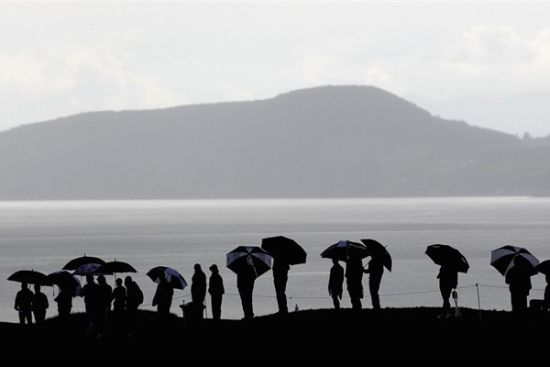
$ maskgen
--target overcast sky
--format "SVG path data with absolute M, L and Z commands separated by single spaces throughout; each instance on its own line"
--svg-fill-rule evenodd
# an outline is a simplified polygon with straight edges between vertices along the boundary
M 550 2 L 504 2 L 430 3 L 410 0 L 396 3 L 250 3 L 104 2 L 100 3 L 38 2 L 0 2 L 0 129 L 86 111 L 113 109 L 151 108 L 193 103 L 265 98 L 298 88 L 330 84 L 358 84 L 375 85 L 400 95 L 436 99 L 475 95 L 494 96 L 537 91 L 550 91 Z M 550 132 L 550 123 L 546 131 L 535 131 L 536 135 Z

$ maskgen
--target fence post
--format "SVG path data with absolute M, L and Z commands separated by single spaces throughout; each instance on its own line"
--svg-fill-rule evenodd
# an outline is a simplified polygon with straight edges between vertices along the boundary
M 478 304 L 479 318 L 480 324 L 482 321 L 482 316 L 481 307 L 480 296 L 479 285 L 477 282 L 476 285 L 477 296 Z

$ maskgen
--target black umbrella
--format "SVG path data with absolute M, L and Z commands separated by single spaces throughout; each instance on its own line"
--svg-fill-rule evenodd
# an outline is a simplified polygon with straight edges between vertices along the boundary
M 88 263 L 80 266 L 72 273 L 75 275 L 85 276 L 92 275 L 111 275 L 111 273 L 100 272 L 98 269 L 102 266 L 101 264 L 93 263 Z
M 100 273 L 106 274 L 123 273 L 136 273 L 137 271 L 136 269 L 129 264 L 125 262 L 116 261 L 108 262 L 107 262 L 101 265 L 97 268 L 97 272 Z
M 450 246 L 446 245 L 438 244 L 427 246 L 426 253 L 437 265 L 444 266 L 453 267 L 459 272 L 467 273 L 469 266 L 468 262 L 464 256 L 456 249 Z
M 79 279 L 68 271 L 62 270 L 48 274 L 48 279 L 52 284 L 56 285 L 60 288 L 67 289 L 71 290 L 74 296 L 76 296 L 78 292 L 77 292 L 81 287 L 81 283 Z
M 346 261 L 352 258 L 355 259 L 362 259 L 369 256 L 369 252 L 366 246 L 360 243 L 344 240 L 332 245 L 326 249 L 321 253 L 321 257 Z
M 302 264 L 306 262 L 307 255 L 304 249 L 295 241 L 289 238 L 282 236 L 275 236 L 277 237 L 263 238 L 261 247 L 275 259 L 280 259 L 291 265 Z
M 508 245 L 491 251 L 491 265 L 497 269 L 504 276 L 512 268 L 516 266 L 520 266 L 526 269 L 526 271 L 530 273 L 530 275 L 534 275 L 538 272 L 536 268 L 540 261 L 526 249 L 524 248 Z
M 21 270 L 17 271 L 8 277 L 7 280 L 12 281 L 23 283 L 43 285 L 46 286 L 52 286 L 47 276 L 40 272 L 32 270 Z
M 373 239 L 362 239 L 361 241 L 366 247 L 372 257 L 377 259 L 381 261 L 384 266 L 390 271 L 392 270 L 392 260 L 391 256 L 384 245 L 377 241 Z
M 98 264 L 100 265 L 105 263 L 105 261 L 101 259 L 96 257 L 92 257 L 84 255 L 84 256 L 73 259 L 66 264 L 63 268 L 63 270 L 75 270 L 81 266 L 87 264 Z
M 258 277 L 271 269 L 272 257 L 265 251 L 259 247 L 255 246 L 239 246 L 226 255 L 226 263 L 227 267 L 237 274 L 242 271 L 246 271 L 247 267 L 252 267 L 255 273 L 256 277 Z
M 151 269 L 145 274 L 150 278 L 156 283 L 160 283 L 161 279 L 165 279 L 172 287 L 172 288 L 181 289 L 183 290 L 187 285 L 187 283 L 181 274 L 174 269 L 169 267 L 162 266 L 158 266 Z
M 544 274 L 545 275 L 550 275 L 550 260 L 546 260 L 540 263 L 536 266 L 536 270 L 540 273 Z

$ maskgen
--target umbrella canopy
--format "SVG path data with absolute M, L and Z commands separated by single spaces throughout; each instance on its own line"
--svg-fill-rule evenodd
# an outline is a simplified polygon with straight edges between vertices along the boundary
M 96 257 L 92 257 L 84 255 L 84 256 L 73 259 L 66 264 L 63 268 L 63 270 L 75 270 L 81 266 L 87 264 L 100 264 L 100 265 L 105 263 L 105 261 L 101 259 Z
M 104 274 L 125 273 L 136 273 L 137 271 L 136 269 L 129 264 L 125 262 L 121 262 L 114 260 L 116 261 L 108 262 L 102 264 L 97 268 L 97 272 L 100 273 Z
M 275 236 L 277 237 L 263 238 L 261 247 L 272 257 L 276 260 L 281 260 L 291 265 L 302 264 L 306 262 L 307 255 L 304 249 L 295 241 L 289 238 L 282 236 Z
M 226 264 L 229 269 L 238 274 L 242 271 L 246 271 L 248 267 L 252 267 L 257 278 L 258 277 L 271 269 L 272 261 L 272 257 L 265 251 L 259 247 L 255 246 L 239 246 L 226 255 Z
M 442 266 L 446 266 L 455 268 L 459 272 L 467 273 L 469 266 L 468 262 L 464 256 L 456 249 L 450 246 L 446 245 L 439 244 L 435 244 L 427 247 L 426 251 L 425 253 L 433 260 L 435 264 Z
M 74 296 L 78 295 L 79 291 L 81 288 L 81 283 L 77 276 L 75 276 L 68 271 L 62 270 L 48 274 L 48 278 L 51 283 L 58 286 L 60 288 L 72 290 Z
M 110 275 L 112 273 L 100 272 L 99 269 L 102 265 L 103 264 L 90 263 L 88 264 L 84 264 L 80 266 L 75 270 L 73 274 L 76 275 L 84 276 L 91 275 L 105 275 L 109 274 Z
M 344 240 L 332 245 L 326 249 L 321 253 L 321 257 L 346 261 L 351 258 L 358 259 L 362 259 L 369 256 L 369 252 L 366 246 L 360 243 Z
M 361 241 L 365 246 L 372 257 L 374 259 L 380 260 L 385 267 L 390 271 L 392 270 L 392 260 L 391 256 L 384 245 L 377 241 L 373 239 L 362 239 Z
M 550 260 L 545 260 L 537 265 L 536 270 L 540 273 L 544 274 L 545 275 L 550 275 Z
M 160 283 L 163 278 L 173 287 L 171 288 L 179 289 L 183 290 L 187 285 L 187 283 L 181 274 L 174 269 L 169 267 L 162 266 L 158 266 L 151 269 L 145 274 L 150 278 L 156 283 Z
M 46 286 L 52 286 L 46 274 L 37 271 L 31 270 L 21 270 L 14 273 L 7 278 L 7 280 L 12 281 L 23 283 L 43 285 Z
M 538 272 L 536 268 L 539 264 L 539 260 L 526 249 L 524 248 L 513 246 L 506 246 L 496 249 L 491 252 L 491 265 L 497 269 L 503 276 L 512 268 L 516 266 L 522 266 L 533 275 Z

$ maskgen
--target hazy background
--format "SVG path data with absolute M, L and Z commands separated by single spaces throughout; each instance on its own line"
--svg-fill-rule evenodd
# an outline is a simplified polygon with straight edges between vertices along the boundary
M 533 93 L 545 95 L 550 84 L 550 4 L 546 2 L 454 2 L 436 3 L 411 1 L 386 3 L 253 3 L 105 2 L 35 2 L 29 3 L 1 2 L 0 10 L 0 129 L 86 111 L 153 108 L 192 103 L 267 98 L 292 89 L 329 84 L 366 84 L 378 86 L 414 101 L 443 117 L 467 119 L 471 123 L 521 135 L 526 131 L 535 136 L 549 135 L 547 98 L 529 99 L 531 105 L 517 118 L 505 118 L 510 114 L 500 108 L 504 103 L 486 104 L 487 99 L 511 98 L 515 101 Z M 471 102 L 459 104 L 457 99 Z

